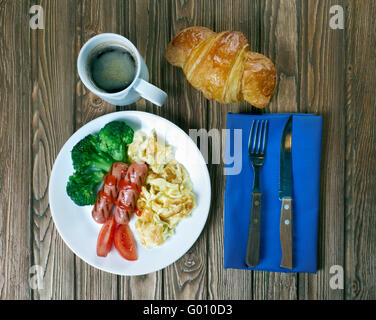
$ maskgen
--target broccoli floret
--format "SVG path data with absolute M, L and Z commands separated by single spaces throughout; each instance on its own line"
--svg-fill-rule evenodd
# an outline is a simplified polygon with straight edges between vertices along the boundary
M 76 172 L 70 176 L 67 184 L 66 189 L 68 195 L 75 204 L 79 206 L 93 205 L 96 200 L 99 186 L 103 180 L 104 173 L 100 171 L 95 171 L 86 173 Z
M 99 133 L 99 146 L 102 151 L 108 153 L 111 157 L 117 161 L 125 162 L 127 157 L 126 154 L 128 144 L 132 143 L 134 135 L 133 129 L 128 126 L 125 122 L 119 121 L 112 121 L 104 126 Z
M 100 150 L 99 145 L 99 140 L 97 135 L 92 134 L 87 136 L 75 145 L 72 150 L 72 156 L 73 166 L 76 171 L 84 172 L 86 171 L 101 170 L 106 172 L 106 173 L 110 171 L 111 166 L 114 161 L 111 157 Z

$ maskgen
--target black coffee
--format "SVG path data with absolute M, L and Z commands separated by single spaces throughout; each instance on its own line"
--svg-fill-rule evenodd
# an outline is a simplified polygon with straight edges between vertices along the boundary
M 100 89 L 109 93 L 114 93 L 119 92 L 127 88 L 132 82 L 135 76 L 136 70 L 136 64 L 132 55 L 124 48 L 117 46 L 108 46 L 93 54 L 89 62 L 89 68 L 93 82 Z

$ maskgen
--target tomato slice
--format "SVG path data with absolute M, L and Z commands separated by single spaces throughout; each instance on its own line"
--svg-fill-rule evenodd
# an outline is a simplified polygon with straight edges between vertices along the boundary
M 124 225 L 120 225 L 116 228 L 114 238 L 114 244 L 120 255 L 127 260 L 129 260 L 133 261 L 138 259 L 137 249 L 136 242 L 134 238 L 133 234 L 128 224 Z
M 111 250 L 113 242 L 116 226 L 115 217 L 111 215 L 103 225 L 100 231 L 97 242 L 97 255 L 101 257 L 106 257 L 107 255 Z

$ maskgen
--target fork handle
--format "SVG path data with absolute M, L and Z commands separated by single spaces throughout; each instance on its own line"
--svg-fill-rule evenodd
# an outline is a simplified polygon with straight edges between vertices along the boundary
M 256 267 L 259 263 L 260 247 L 260 243 L 261 209 L 262 193 L 257 192 L 253 192 L 252 195 L 251 208 L 248 238 L 246 256 L 246 263 L 248 267 Z

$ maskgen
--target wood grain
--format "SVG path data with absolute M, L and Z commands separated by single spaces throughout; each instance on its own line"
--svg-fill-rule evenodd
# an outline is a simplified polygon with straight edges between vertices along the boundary
M 255 267 L 259 264 L 260 260 L 260 245 L 261 225 L 262 201 L 262 192 L 252 192 L 250 218 L 248 233 L 247 249 L 245 261 L 247 266 L 251 267 Z
M 31 65 L 29 53 L 30 43 L 29 21 L 26 13 L 29 9 L 27 1 L 1 1 L 0 6 L 0 76 L 1 80 L 0 89 L 0 160 L 1 164 L 0 171 L 0 299 L 30 299 L 32 295 L 29 285 L 29 269 L 32 253 L 30 249 L 30 200 L 31 186 L 29 182 L 31 177 L 31 147 L 29 142 L 31 138 L 30 126 L 31 116 L 30 100 L 31 82 L 28 76 Z
M 75 9 L 75 2 L 65 0 L 57 2 L 43 1 L 38 3 L 44 8 L 45 29 L 33 31 L 31 50 L 33 65 L 32 79 L 33 83 L 32 103 L 33 111 L 32 131 L 33 137 L 32 143 L 33 159 L 32 182 L 33 191 L 32 198 L 32 233 L 33 264 L 42 266 L 44 270 L 43 289 L 34 290 L 34 299 L 74 299 L 74 280 L 75 276 L 74 255 L 63 242 L 56 230 L 51 216 L 48 198 L 48 184 L 51 171 L 54 161 L 60 149 L 73 132 L 74 99 L 75 95 L 75 62 L 73 58 L 75 53 L 75 20 L 70 18 Z
M 0 162 L 0 299 L 256 299 L 375 299 L 376 189 L 376 133 L 374 124 L 376 117 L 374 93 L 376 62 L 376 31 L 374 21 L 376 6 L 373 0 L 253 0 L 141 0 L 133 1 L 111 0 L 24 0 L 0 0 Z M 189 133 L 190 129 L 225 129 L 227 112 L 261 113 L 246 103 L 223 105 L 207 100 L 187 82 L 181 69 L 170 66 L 163 56 L 167 45 L 176 32 L 193 25 L 203 25 L 216 31 L 235 30 L 243 32 L 249 40 L 252 50 L 265 54 L 275 62 L 279 76 L 277 90 L 270 106 L 261 112 L 306 112 L 324 115 L 320 204 L 319 270 L 316 275 L 255 272 L 223 268 L 223 209 L 225 178 L 222 164 L 208 163 L 212 185 L 212 206 L 207 224 L 201 236 L 187 254 L 164 270 L 140 277 L 120 277 L 96 270 L 79 259 L 68 249 L 57 232 L 51 217 L 48 199 L 48 185 L 53 163 L 62 146 L 75 130 L 100 115 L 117 110 L 137 110 L 155 113 L 172 121 Z M 136 45 L 149 68 L 151 82 L 166 91 L 169 95 L 166 105 L 161 109 L 142 99 L 130 106 L 119 108 L 106 103 L 88 91 L 79 80 L 76 68 L 77 55 L 84 42 L 101 31 L 121 33 Z M 45 30 L 32 30 L 29 26 L 29 9 L 35 3 L 44 8 Z M 345 10 L 345 30 L 332 30 L 329 25 L 331 15 L 329 11 L 332 5 L 341 5 Z M 334 265 L 344 266 L 345 290 L 333 290 L 330 286 L 330 268 Z M 36 264 L 43 268 L 43 288 L 33 290 L 29 284 L 29 269 Z M 212 142 L 208 151 L 214 151 Z
M 309 112 L 323 115 L 323 126 L 320 206 L 318 264 L 319 272 L 315 275 L 299 275 L 299 299 L 343 299 L 343 291 L 330 289 L 330 266 L 339 265 L 344 266 L 344 196 L 345 120 L 345 114 L 344 110 L 345 98 L 344 88 L 345 84 L 345 57 L 343 53 L 345 46 L 344 30 L 331 30 L 329 23 L 331 17 L 329 13 L 332 5 L 341 5 L 345 8 L 344 1 L 326 1 L 316 0 L 302 3 L 300 16 L 305 20 L 301 24 L 301 32 L 303 39 L 299 57 L 301 73 L 300 110 L 304 112 Z
M 298 31 L 298 23 L 297 19 L 298 13 L 297 2 L 292 0 L 279 1 L 265 0 L 261 2 L 261 29 L 260 52 L 271 58 L 275 64 L 278 74 L 278 81 L 275 95 L 270 104 L 265 111 L 272 113 L 299 112 L 299 98 L 300 90 L 299 67 L 299 49 L 298 45 L 301 40 L 301 36 Z M 254 279 L 254 299 L 297 299 L 297 275 L 293 274 L 261 272 L 255 272 Z
M 294 246 L 293 241 L 292 229 L 295 222 L 293 218 L 293 204 L 292 199 L 283 198 L 281 207 L 280 224 L 280 239 L 282 255 L 280 267 L 292 270 L 294 265 L 293 246 Z
M 85 0 L 77 3 L 76 11 L 76 51 L 75 60 L 77 59 L 80 50 L 84 43 L 94 36 L 101 33 L 121 33 L 123 29 L 124 17 L 123 2 L 118 0 L 110 0 L 105 3 L 101 0 Z M 116 107 L 102 100 L 87 89 L 80 80 L 77 71 L 76 74 L 77 81 L 76 90 L 76 108 L 75 112 L 76 124 L 77 129 L 91 120 L 104 114 L 115 111 Z
M 346 122 L 347 133 L 346 138 L 346 202 L 345 237 L 346 245 L 345 255 L 346 259 L 345 298 L 350 300 L 374 300 L 376 296 L 375 278 L 376 274 L 376 251 L 375 247 L 376 239 L 376 217 L 375 213 L 376 205 L 376 175 L 374 170 L 376 163 L 376 133 L 375 129 L 376 107 L 374 96 L 376 62 L 374 58 L 374 53 L 376 49 L 375 26 L 374 19 L 376 12 L 376 5 L 374 1 L 348 2 L 346 30 L 347 30 L 346 45 L 347 76 L 346 81 L 346 109 L 347 113 Z
M 151 76 L 149 80 L 155 85 L 163 89 L 162 82 L 164 78 L 161 72 L 160 64 L 162 60 L 160 47 L 167 40 L 160 40 L 160 35 L 166 35 L 164 28 L 168 26 L 161 26 L 161 28 L 155 29 L 159 15 L 166 16 L 166 3 L 157 3 L 153 1 L 142 0 L 140 1 L 128 1 L 124 3 L 124 14 L 123 35 L 131 41 L 137 48 L 147 65 Z M 161 270 L 147 275 L 132 277 L 122 277 L 119 281 L 119 295 L 120 299 L 159 299 L 163 298 L 163 275 Z M 160 108 L 153 105 L 141 98 L 138 102 L 132 105 L 123 107 L 118 107 L 117 110 L 136 110 L 149 112 L 158 114 Z
M 241 270 L 224 269 L 223 262 L 223 249 L 224 241 L 223 237 L 224 191 L 225 186 L 224 163 L 218 164 L 209 163 L 209 167 L 212 185 L 212 207 L 209 215 L 208 234 L 208 252 L 209 256 L 208 269 L 209 282 L 208 287 L 210 299 L 239 299 L 243 300 L 252 299 L 252 272 Z M 258 35 L 260 31 L 259 25 L 260 19 L 259 20 L 260 1 L 254 1 L 250 2 L 244 1 L 229 1 L 216 1 L 214 11 L 214 25 L 216 33 L 226 30 L 242 31 L 247 38 L 252 51 L 259 51 L 259 39 Z M 226 124 L 227 112 L 253 112 L 254 110 L 248 103 L 244 102 L 225 105 L 220 104 L 214 101 L 208 102 L 208 128 L 226 129 Z M 223 139 L 221 149 L 224 153 L 225 144 Z M 229 19 L 226 17 L 236 17 L 236 19 Z M 211 148 L 213 151 L 213 144 Z
M 168 36 L 162 48 L 163 67 L 166 71 L 166 76 L 169 81 L 165 82 L 165 87 L 169 95 L 167 108 L 164 109 L 164 115 L 177 124 L 188 134 L 190 129 L 194 129 L 207 128 L 207 105 L 205 99 L 188 83 L 181 69 L 171 66 L 164 57 L 165 50 L 172 37 L 185 28 L 192 25 L 203 25 L 211 28 L 212 20 L 212 1 L 201 2 L 193 1 L 169 1 L 170 5 L 171 24 L 168 30 Z M 205 229 L 198 240 L 193 246 L 184 256 L 171 266 L 165 269 L 164 274 L 164 297 L 167 299 L 207 299 L 207 234 Z
M 75 61 L 77 58 L 80 50 L 84 43 L 97 34 L 106 32 L 113 33 L 121 33 L 123 28 L 124 13 L 122 1 L 114 0 L 105 2 L 98 0 L 92 1 L 81 1 L 76 8 L 76 44 Z M 80 259 L 76 257 L 76 299 L 97 299 L 106 300 L 118 298 L 118 277 L 109 273 L 101 271 L 89 265 Z M 75 74 L 76 78 L 75 125 L 77 129 L 91 120 L 107 113 L 116 111 L 116 106 L 110 104 L 104 101 L 89 91 L 82 83 L 76 70 Z

